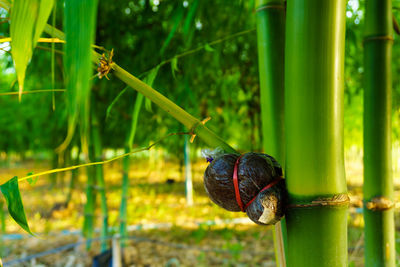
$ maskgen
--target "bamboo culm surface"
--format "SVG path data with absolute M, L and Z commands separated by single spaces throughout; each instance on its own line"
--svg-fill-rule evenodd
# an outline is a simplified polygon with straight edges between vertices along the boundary
M 391 0 L 366 0 L 364 51 L 364 157 L 364 182 L 363 186 L 365 231 L 365 266 L 395 266 L 395 234 L 393 200 L 393 185 L 391 155 L 391 109 L 392 87 L 391 67 L 393 39 L 392 34 L 392 5 Z
M 286 214 L 287 232 L 287 266 L 317 266 L 322 267 L 347 266 L 347 217 L 348 199 L 344 168 L 343 133 L 344 51 L 346 0 L 329 1 L 311 0 L 287 1 L 285 61 L 285 126 L 286 136 L 286 180 L 290 204 Z
M 285 5 L 283 0 L 278 1 L 274 0 L 257 0 L 256 5 L 257 39 L 259 66 L 260 92 L 260 98 L 263 144 L 264 152 L 274 157 L 281 165 L 284 169 L 285 153 L 284 116 L 284 59 L 285 37 Z M 286 227 L 285 218 L 274 226 L 274 242 L 277 265 L 282 267 L 286 266 L 285 252 L 286 240 Z

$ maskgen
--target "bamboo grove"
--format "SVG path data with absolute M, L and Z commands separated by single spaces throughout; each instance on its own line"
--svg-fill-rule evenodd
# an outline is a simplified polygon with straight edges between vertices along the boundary
M 275 157 L 283 167 L 289 200 L 285 218 L 274 226 L 274 239 L 276 259 L 279 266 L 348 266 L 348 215 L 349 199 L 346 180 L 344 152 L 345 76 L 345 41 L 349 32 L 346 27 L 346 0 L 256 0 L 252 2 L 257 31 L 245 32 L 256 36 L 258 61 L 260 115 L 263 151 Z M 96 0 L 67 0 L 63 9 L 63 32 L 55 24 L 55 12 L 61 5 L 52 0 L 9 1 L 0 0 L 0 7 L 11 12 L 10 24 L 11 51 L 18 80 L 18 93 L 20 101 L 24 101 L 26 70 L 37 44 L 46 40 L 51 42 L 52 87 L 55 88 L 55 42 L 62 47 L 65 82 L 67 132 L 53 146 L 57 145 L 54 169 L 61 157 L 71 165 L 87 166 L 86 200 L 82 233 L 88 238 L 94 236 L 96 203 L 100 202 L 101 222 L 101 251 L 108 250 L 107 237 L 110 229 L 107 202 L 107 190 L 102 162 L 106 162 L 103 154 L 106 138 L 102 131 L 98 111 L 101 104 L 98 96 L 93 95 L 94 80 L 118 80 L 125 85 L 109 108 L 128 90 L 133 89 L 138 93 L 129 99 L 129 127 L 120 138 L 124 140 L 123 170 L 118 220 L 121 239 L 127 238 L 127 213 L 131 166 L 136 163 L 129 158 L 141 129 L 141 110 L 156 105 L 180 124 L 176 128 L 183 134 L 184 148 L 178 153 L 185 154 L 186 167 L 190 165 L 188 140 L 199 140 L 212 149 L 219 147 L 226 153 L 237 153 L 243 150 L 230 138 L 223 138 L 209 127 L 200 106 L 201 101 L 192 100 L 193 106 L 177 101 L 153 88 L 164 65 L 171 64 L 172 76 L 178 70 L 177 61 L 185 52 L 165 61 L 165 54 L 170 47 L 178 26 L 182 23 L 182 39 L 189 49 L 195 30 L 191 28 L 196 12 L 201 6 L 201 1 L 193 0 L 184 22 L 182 7 L 177 8 L 174 18 L 175 23 L 159 51 L 164 60 L 139 76 L 118 63 L 118 51 L 102 48 L 113 44 L 95 44 L 96 34 L 102 34 L 96 28 L 101 18 L 95 16 L 103 3 Z M 395 266 L 394 186 L 391 161 L 392 67 L 393 26 L 396 22 L 391 0 L 364 0 L 356 3 L 365 5 L 363 49 L 364 111 L 363 135 L 364 159 L 363 208 L 365 224 L 365 266 Z M 24 210 L 17 181 L 28 180 L 43 174 L 39 173 L 5 181 L 1 186 L 10 214 L 22 228 L 31 233 Z M 72 172 L 66 203 L 70 200 L 73 189 L 76 185 L 77 173 Z M 70 158 L 72 146 L 79 147 L 78 155 L 74 160 Z M 208 43 L 192 53 L 202 50 L 216 53 Z M 186 85 L 177 85 L 183 87 L 182 98 L 191 98 Z M 187 61 L 184 68 L 190 69 L 194 62 Z M 189 83 L 193 77 L 185 77 L 185 83 Z M 83 154 L 84 162 L 79 161 L 79 154 Z M 53 94 L 53 107 L 57 104 Z M 186 186 L 192 187 L 190 179 Z M 52 25 L 45 23 L 52 20 Z M 50 38 L 45 40 L 44 34 Z

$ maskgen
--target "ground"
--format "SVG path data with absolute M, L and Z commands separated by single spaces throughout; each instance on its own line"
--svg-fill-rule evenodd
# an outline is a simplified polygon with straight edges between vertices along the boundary
M 214 205 L 206 196 L 202 183 L 202 173 L 208 164 L 200 158 L 193 167 L 194 193 L 194 206 L 186 205 L 184 178 L 178 164 L 173 160 L 164 159 L 156 162 L 143 159 L 133 159 L 132 164 L 128 208 L 128 225 L 132 225 L 128 240 L 124 249 L 124 255 L 127 266 L 275 266 L 272 227 L 258 226 L 245 219 L 245 214 L 228 212 Z M 41 177 L 33 187 L 28 182 L 22 182 L 20 186 L 30 226 L 34 233 L 38 233 L 38 237 L 29 237 L 22 232 L 17 224 L 6 217 L 6 234 L 2 243 L 3 262 L 7 262 L 41 252 L 80 242 L 80 244 L 50 255 L 40 257 L 15 266 L 91 266 L 93 256 L 99 253 L 99 241 L 93 241 L 90 250 L 86 250 L 86 244 L 78 233 L 82 225 L 83 215 L 85 170 L 81 169 L 77 187 L 68 206 L 56 205 L 65 201 L 70 173 L 64 173 L 58 176 L 56 184 L 47 177 Z M 360 206 L 362 202 L 361 190 L 362 166 L 359 161 L 354 160 L 346 163 L 346 169 L 349 185 L 351 204 L 349 215 L 349 266 L 363 266 L 363 220 Z M 117 232 L 119 206 L 121 195 L 120 187 L 122 174 L 121 162 L 104 165 L 107 188 L 107 198 L 109 209 L 109 224 Z M 26 160 L 21 163 L 16 163 L 0 170 L 0 177 L 22 176 L 33 170 L 36 173 L 50 168 L 48 162 Z M 397 219 L 397 247 L 400 248 L 400 223 Z M 399 199 L 398 183 L 395 198 Z M 96 215 L 100 217 L 100 210 L 96 210 Z M 397 208 L 396 217 L 400 217 Z M 100 226 L 99 218 L 96 227 Z

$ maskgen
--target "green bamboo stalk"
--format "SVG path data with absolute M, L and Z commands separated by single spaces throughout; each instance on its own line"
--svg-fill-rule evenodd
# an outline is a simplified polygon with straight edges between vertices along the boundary
M 101 216 L 102 220 L 101 230 L 100 234 L 101 244 L 101 252 L 107 251 L 107 243 L 106 239 L 108 235 L 108 211 L 106 195 L 105 184 L 103 169 L 103 164 L 94 166 L 95 171 L 96 187 L 100 197 Z M 93 153 L 94 158 L 90 160 L 95 161 L 103 161 L 102 152 L 102 146 L 98 120 L 94 112 L 92 112 L 92 125 L 91 129 L 92 131 Z
M 190 145 L 189 136 L 185 135 L 184 146 L 184 152 L 185 172 L 185 184 L 186 198 L 186 202 L 188 206 L 192 206 L 193 204 L 193 192 L 192 173 L 190 157 Z
M 346 0 L 294 0 L 287 2 L 285 62 L 285 126 L 286 136 L 286 174 L 290 205 L 286 214 L 287 230 L 287 266 L 347 266 L 347 219 L 348 199 L 344 168 L 343 135 L 343 111 L 345 16 Z
M 67 207 L 72 197 L 72 194 L 75 187 L 76 180 L 78 179 L 79 171 L 78 169 L 73 169 L 71 172 L 70 183 L 69 181 L 68 192 L 67 197 L 65 203 Z M 78 148 L 79 146 L 78 150 L 77 155 L 73 162 L 73 166 L 74 164 L 75 166 L 80 164 L 80 154 L 81 150 L 79 145 Z
M 4 199 L 0 200 L 0 258 L 4 256 L 5 254 L 5 250 L 4 252 L 5 246 L 3 237 L 6 232 L 5 214 L 4 207 Z
M 284 169 L 285 153 L 284 118 L 284 58 L 285 36 L 285 6 L 283 0 L 258 0 L 255 7 L 257 12 L 257 35 L 259 66 L 260 88 L 260 102 L 261 106 L 263 143 L 264 151 L 277 159 Z M 285 254 L 286 236 L 286 226 L 284 220 L 274 225 L 274 233 L 275 253 L 278 266 L 286 266 Z
M 82 231 L 84 236 L 89 240 L 86 244 L 87 249 L 90 249 L 91 245 L 91 241 L 90 241 L 93 236 L 94 232 L 94 219 L 96 200 L 96 193 L 94 189 L 96 180 L 95 170 L 93 166 L 87 166 L 86 169 L 87 176 L 86 191 L 86 202 L 84 208 L 84 216 L 83 229 Z M 89 151 L 90 155 L 84 154 L 85 162 L 88 162 L 89 160 L 94 158 L 93 151 L 93 147 L 85 147 L 87 148 L 82 147 L 81 151 Z M 89 136 L 85 138 L 88 140 Z M 85 146 L 82 143 L 81 146 Z
M 391 62 L 393 41 L 392 36 L 392 0 L 366 0 L 365 26 L 364 53 L 364 83 L 364 184 L 363 188 L 364 198 L 365 244 L 365 266 L 395 266 L 394 216 L 393 205 L 391 206 L 394 197 L 391 156 L 391 105 L 392 89 Z M 389 201 L 381 208 L 373 206 L 374 200 Z
M 120 227 L 121 245 L 125 246 L 127 234 L 127 204 L 129 185 L 129 178 L 130 160 L 130 156 L 124 157 L 123 162 L 123 171 L 122 192 L 120 208 Z M 130 150 L 131 151 L 136 133 L 138 119 L 140 111 L 144 98 L 142 94 L 138 93 L 136 99 L 133 111 L 130 133 L 129 134 L 125 146 L 125 150 L 127 154 Z

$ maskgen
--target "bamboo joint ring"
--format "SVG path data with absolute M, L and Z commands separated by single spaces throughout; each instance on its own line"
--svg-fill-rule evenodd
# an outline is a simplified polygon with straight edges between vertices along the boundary
M 389 198 L 381 196 L 380 196 L 372 198 L 370 201 L 365 202 L 365 206 L 368 210 L 375 211 L 384 211 L 392 208 L 395 206 L 393 200 L 392 202 Z
M 331 206 L 348 205 L 350 201 L 349 197 L 347 193 L 343 194 L 341 194 L 335 195 L 331 197 L 326 197 L 316 198 L 316 199 L 309 202 L 289 204 L 287 208 L 306 208 L 310 207 L 327 206 Z

